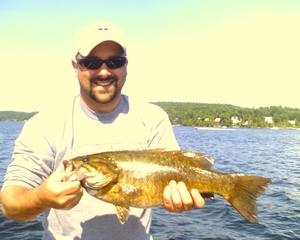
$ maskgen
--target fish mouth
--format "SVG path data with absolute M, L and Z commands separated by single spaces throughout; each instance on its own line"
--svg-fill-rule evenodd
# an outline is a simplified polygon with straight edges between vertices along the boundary
M 94 190 L 99 190 L 105 187 L 110 183 L 116 179 L 116 175 L 114 174 L 104 174 L 100 172 L 93 170 L 89 170 L 85 167 L 83 166 L 81 162 L 77 165 L 74 161 L 72 162 L 64 161 L 65 168 L 66 174 L 63 179 L 63 181 L 80 181 L 83 187 L 85 187 Z
M 103 185 L 99 186 L 96 184 L 92 184 L 87 181 L 85 179 L 81 181 L 84 187 L 88 189 L 95 190 L 100 190 L 104 187 Z
M 85 174 L 85 178 L 81 181 L 83 185 L 87 188 L 94 190 L 98 190 L 103 188 L 105 187 L 114 180 L 114 177 L 111 175 L 104 175 L 100 173 L 96 174 Z

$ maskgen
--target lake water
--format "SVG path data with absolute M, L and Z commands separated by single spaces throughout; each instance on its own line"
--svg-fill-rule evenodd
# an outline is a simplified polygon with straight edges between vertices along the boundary
M 258 200 L 259 224 L 252 224 L 247 222 L 227 203 L 219 197 L 207 202 L 203 209 L 196 209 L 187 213 L 177 214 L 171 214 L 160 208 L 154 209 L 153 220 L 151 231 L 155 240 L 179 240 L 218 239 L 223 240 L 228 239 L 249 239 L 253 240 L 268 239 L 300 239 L 300 131 L 294 130 L 250 129 L 200 129 L 189 127 L 174 127 L 175 133 L 182 149 L 206 152 L 215 159 L 215 170 L 227 172 L 240 172 L 270 177 L 273 182 Z M 19 223 L 5 219 L 0 212 L 0 240 L 31 240 L 40 239 L 42 227 L 38 218 L 26 223 Z M 0 122 L 0 186 L 2 185 L 3 175 L 10 160 L 14 141 L 22 129 L 23 123 L 15 122 Z

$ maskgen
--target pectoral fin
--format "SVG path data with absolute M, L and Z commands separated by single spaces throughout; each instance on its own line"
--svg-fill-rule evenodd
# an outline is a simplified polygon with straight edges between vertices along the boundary
M 123 224 L 125 223 L 128 217 L 129 213 L 129 207 L 127 207 L 115 205 L 116 209 L 116 213 L 120 223 Z

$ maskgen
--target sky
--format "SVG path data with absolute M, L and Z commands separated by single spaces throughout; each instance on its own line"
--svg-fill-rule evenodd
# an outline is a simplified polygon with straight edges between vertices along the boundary
M 74 36 L 81 26 L 95 22 L 112 22 L 122 29 L 127 39 L 128 67 L 128 74 L 124 92 L 132 97 L 145 101 L 166 101 L 232 104 L 237 106 L 254 108 L 272 106 L 300 108 L 300 1 L 296 0 L 136 0 L 116 0 L 112 1 L 90 0 L 50 0 L 0 0 L 0 110 L 38 111 L 44 108 L 54 107 L 78 92 L 78 82 L 71 64 L 71 59 L 74 54 L 73 48 Z

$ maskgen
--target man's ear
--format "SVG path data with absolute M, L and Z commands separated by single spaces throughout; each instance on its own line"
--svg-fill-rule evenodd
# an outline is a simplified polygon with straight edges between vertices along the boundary
M 78 67 L 77 63 L 73 60 L 72 61 L 72 65 L 75 71 L 77 72 Z

